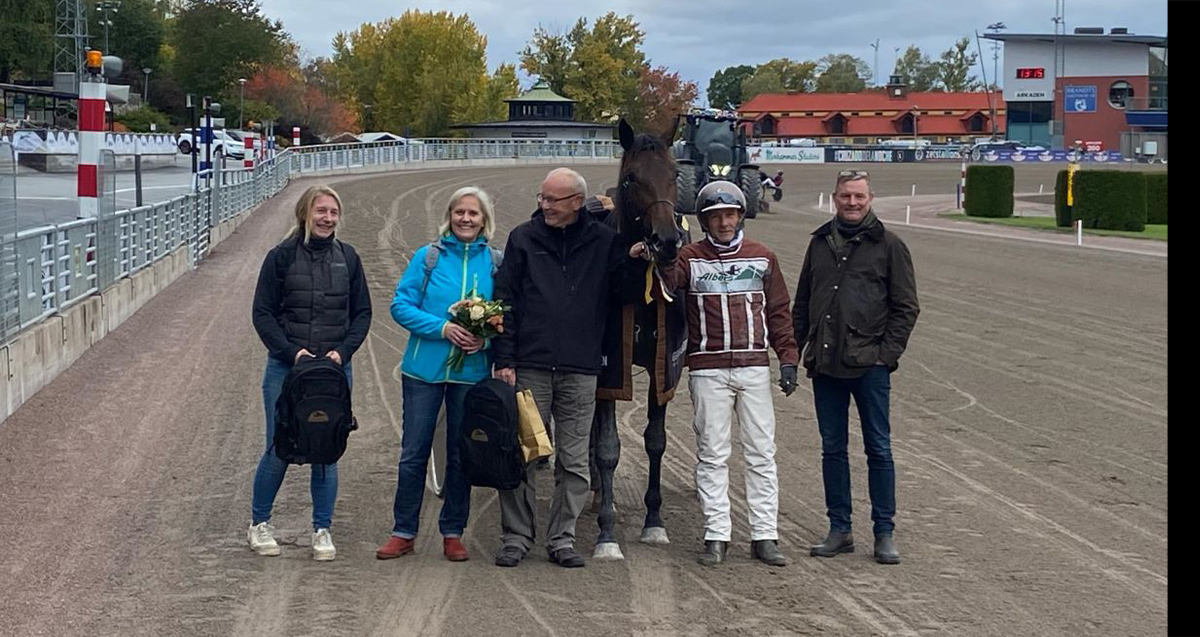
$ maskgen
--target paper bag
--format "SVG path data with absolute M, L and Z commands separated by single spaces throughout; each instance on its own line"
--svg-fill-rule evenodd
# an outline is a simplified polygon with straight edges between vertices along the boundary
M 517 393 L 519 437 L 525 462 L 529 463 L 537 459 L 550 456 L 553 450 L 531 390 L 526 389 Z

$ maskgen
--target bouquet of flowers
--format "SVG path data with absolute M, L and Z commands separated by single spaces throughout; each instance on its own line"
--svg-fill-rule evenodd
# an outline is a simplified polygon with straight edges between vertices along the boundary
M 450 306 L 448 310 L 452 322 L 464 328 L 475 336 L 486 340 L 504 332 L 503 315 L 509 308 L 501 301 L 488 301 L 473 291 L 468 296 Z M 453 345 L 451 354 L 447 361 L 452 372 L 461 372 L 465 363 L 467 354 L 459 347 Z

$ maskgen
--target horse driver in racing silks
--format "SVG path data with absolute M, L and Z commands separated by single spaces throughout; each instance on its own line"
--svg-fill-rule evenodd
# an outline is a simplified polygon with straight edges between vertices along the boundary
M 731 536 L 728 459 L 730 455 L 733 413 L 737 412 L 744 454 L 752 556 L 774 567 L 788 564 L 777 544 L 778 484 L 775 459 L 775 419 L 771 391 L 768 346 L 775 350 L 780 362 L 780 389 L 788 396 L 796 389 L 799 354 L 790 322 L 789 295 L 776 256 L 763 244 L 744 238 L 745 196 L 737 186 L 727 181 L 713 181 L 697 193 L 696 212 L 706 238 L 682 248 L 676 261 L 665 270 L 667 288 L 687 294 L 689 388 L 695 411 L 694 424 L 698 448 L 695 475 L 701 507 L 706 518 L 705 547 L 699 563 L 711 567 L 723 563 Z M 630 247 L 630 257 L 644 257 L 646 247 L 639 242 Z

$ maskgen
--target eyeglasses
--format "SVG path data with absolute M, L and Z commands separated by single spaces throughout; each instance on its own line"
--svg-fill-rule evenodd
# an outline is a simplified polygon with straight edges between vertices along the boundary
M 577 196 L 581 196 L 582 193 L 576 193 L 563 197 L 554 197 L 542 194 L 543 193 L 536 193 L 536 201 L 540 204 L 544 204 L 553 205 L 560 202 L 569 200 Z
M 838 172 L 837 177 L 838 181 L 854 180 L 859 179 L 869 179 L 869 173 L 865 170 L 855 170 L 851 169 L 849 170 L 843 170 Z

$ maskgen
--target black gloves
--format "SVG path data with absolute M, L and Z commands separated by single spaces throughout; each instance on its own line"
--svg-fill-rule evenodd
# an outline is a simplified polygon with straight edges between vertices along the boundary
M 790 396 L 796 389 L 798 385 L 798 369 L 797 365 L 782 365 L 780 368 L 780 378 L 779 385 L 785 396 Z

